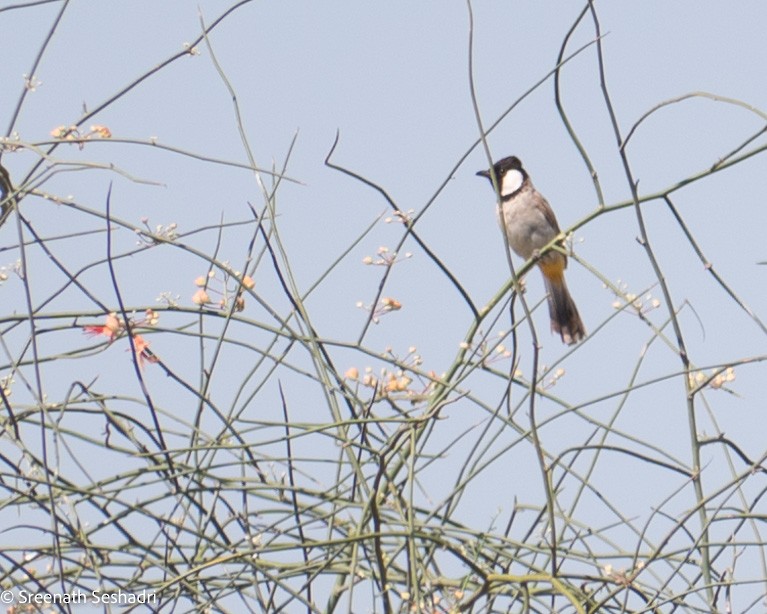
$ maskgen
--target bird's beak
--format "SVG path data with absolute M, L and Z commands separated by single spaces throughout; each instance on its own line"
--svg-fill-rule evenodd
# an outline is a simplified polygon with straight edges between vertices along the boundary
M 476 173 L 477 176 L 481 176 L 490 179 L 491 175 L 489 170 L 481 170 Z

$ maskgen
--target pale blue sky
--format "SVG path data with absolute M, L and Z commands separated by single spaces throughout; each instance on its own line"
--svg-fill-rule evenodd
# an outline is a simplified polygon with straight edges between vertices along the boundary
M 286 174 L 302 184 L 285 183 L 276 195 L 282 233 L 299 286 L 306 290 L 388 205 L 376 192 L 323 164 L 338 131 L 341 137 L 332 160 L 382 186 L 402 209 L 420 213 L 479 135 L 468 86 L 468 12 L 465 2 L 397 2 L 252 2 L 235 11 L 210 37 L 216 56 L 236 93 L 249 143 L 260 167 L 281 166 L 295 135 L 296 141 Z M 736 99 L 767 113 L 765 25 L 767 5 L 760 1 L 676 3 L 655 1 L 599 3 L 608 86 L 623 135 L 653 105 L 694 91 Z M 77 121 L 84 106 L 90 110 L 200 35 L 198 5 L 207 24 L 231 4 L 222 1 L 176 2 L 72 2 L 34 77 L 41 83 L 27 97 L 15 128 L 24 143 L 47 141 L 52 128 Z M 113 181 L 113 214 L 136 224 L 146 215 L 151 225 L 177 223 L 181 232 L 221 221 L 249 220 L 248 201 L 260 208 L 262 199 L 252 175 L 243 170 L 204 164 L 142 147 L 106 143 L 57 149 L 58 159 L 113 162 L 131 176 L 164 185 L 142 185 L 104 170 L 59 174 L 43 188 L 102 211 L 109 181 Z M 115 138 L 146 140 L 246 164 L 230 97 L 202 42 L 197 56 L 181 58 L 87 122 L 108 126 Z M 765 248 L 767 169 L 764 153 L 682 189 L 671 197 L 701 248 L 727 283 L 764 322 L 767 318 Z M 582 8 L 580 3 L 474 2 L 474 75 L 479 108 L 486 127 L 554 67 L 563 37 Z M 648 233 L 678 309 L 691 361 L 699 367 L 765 356 L 765 333 L 712 281 L 662 202 L 644 205 Z M 765 126 L 764 116 L 725 102 L 696 98 L 662 109 L 642 124 L 627 149 L 640 194 L 653 193 L 710 167 Z M 486 304 L 509 277 L 490 188 L 474 173 L 489 163 L 479 146 L 456 171 L 417 225 L 419 235 L 463 284 L 477 306 Z M 518 154 L 565 229 L 594 212 L 598 204 L 591 177 L 558 116 L 550 78 L 511 112 L 487 139 L 494 159 Z M 449 283 L 411 240 L 412 258 L 395 267 L 385 293 L 405 306 L 371 329 L 364 344 L 378 353 L 390 345 L 399 355 L 416 345 L 426 370 L 443 371 L 450 365 L 471 322 L 471 314 Z M 657 339 L 647 352 L 651 331 L 629 312 L 613 319 L 560 364 L 567 371 L 551 392 L 573 404 L 622 391 L 645 350 L 638 382 L 669 375 L 682 368 L 679 359 Z M 600 90 L 593 45 L 563 67 L 561 95 L 570 120 L 599 174 L 607 206 L 631 198 Z M 352 342 L 366 317 L 354 304 L 373 299 L 383 270 L 362 265 L 362 258 L 399 241 L 401 225 L 379 223 L 308 301 L 316 328 L 325 337 Z M 610 281 L 663 300 L 642 247 L 634 211 L 628 208 L 595 218 L 575 232 L 575 253 Z M 632 394 L 618 427 L 690 462 L 683 384 L 676 378 Z M 0 70 L 0 123 L 6 127 L 36 53 L 61 5 L 56 2 L 0 13 L 6 51 Z M 764 366 L 759 362 L 738 368 L 733 393 L 712 390 L 705 397 L 722 430 L 754 459 L 764 455 Z M 495 513 L 540 488 L 532 457 L 518 458 L 516 447 L 478 479 L 459 517 L 477 527 L 492 524 Z M 195 276 L 206 273 L 203 263 L 171 251 L 166 257 L 124 260 L 119 267 L 132 305 L 149 305 L 161 291 L 179 294 L 188 306 Z M 624 504 L 624 512 L 643 516 L 681 484 L 657 483 L 646 467 L 617 456 L 614 473 L 594 477 L 606 497 Z M 588 269 L 571 260 L 567 281 L 588 330 L 595 331 L 614 314 L 614 297 Z M 111 348 L 82 372 L 84 361 L 47 372 L 46 384 L 63 395 L 73 378 L 117 384 L 131 362 L 121 349 Z M 56 234 L 82 218 L 37 199 L 21 205 L 40 233 Z M 474 403 L 464 400 L 444 410 L 442 443 L 488 418 Z M 582 443 L 583 422 L 559 421 L 541 432 L 555 450 Z M 58 254 L 75 268 L 104 253 L 103 235 L 64 246 Z M 569 351 L 549 332 L 544 308 L 534 316 L 542 344 L 541 364 L 553 365 Z M 155 335 L 152 348 L 189 376 L 200 367 L 172 340 Z M 467 387 L 477 396 L 496 404 L 504 388 L 499 379 L 477 373 Z M 244 255 L 244 235 L 228 232 L 219 257 L 239 267 Z M 16 181 L 31 167 L 34 153 L 6 153 L 2 159 Z M 174 405 L 163 374 L 146 369 L 153 394 Z M 337 366 L 381 366 L 355 352 L 337 350 Z M 709 446 L 705 463 L 713 486 L 729 474 L 718 470 L 719 453 Z M 62 296 L 52 310 L 96 309 L 74 293 Z M 298 406 L 317 390 L 299 377 L 288 386 Z M 587 17 L 568 46 L 569 53 L 595 37 Z M 619 401 L 613 397 L 584 411 L 606 421 Z M 434 476 L 448 475 L 465 456 L 459 452 L 434 465 Z M 528 328 L 521 328 L 522 372 L 530 375 L 531 354 Z M 535 271 L 529 278 L 527 298 L 533 305 L 542 298 L 542 285 Z M 215 232 L 189 238 L 189 243 L 211 254 Z M 0 247 L 16 242 L 15 222 L 0 229 Z M 33 271 L 31 281 L 44 297 L 50 278 Z M 3 304 L 17 309 L 8 281 L 0 290 Z M 658 326 L 669 317 L 663 305 L 647 315 Z M 435 481 L 432 499 L 439 501 L 452 484 Z M 63 351 L 73 339 L 55 338 L 49 351 Z M 123 250 L 136 241 L 124 231 L 115 238 Z M 281 293 L 260 282 L 256 286 L 271 300 Z M 215 390 L 228 400 L 227 379 L 218 379 Z M 609 522 L 614 519 L 596 504 L 593 517 Z M 107 280 L 103 269 L 88 279 L 96 287 Z M 673 511 L 691 507 L 692 496 L 682 496 Z M 701 430 L 716 432 L 701 413 Z M 1 264 L 9 264 L 18 256 L 10 249 Z M 766 145 L 763 134 L 745 150 Z M 504 317 L 488 334 L 509 327 Z M 82 222 L 87 229 L 104 225 L 95 219 Z M 556 406 L 542 403 L 544 416 Z

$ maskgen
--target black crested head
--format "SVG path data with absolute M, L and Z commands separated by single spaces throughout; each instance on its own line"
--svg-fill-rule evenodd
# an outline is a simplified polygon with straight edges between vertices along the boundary
M 512 169 L 516 170 L 523 171 L 522 162 L 515 156 L 509 156 L 495 163 L 496 172 L 505 172 Z
M 527 174 L 523 168 L 520 159 L 515 156 L 510 156 L 497 161 L 493 166 L 497 178 L 500 180 L 507 171 L 511 170 L 519 170 L 526 178 Z M 476 173 L 476 175 L 488 178 L 492 182 L 491 170 L 483 170 Z

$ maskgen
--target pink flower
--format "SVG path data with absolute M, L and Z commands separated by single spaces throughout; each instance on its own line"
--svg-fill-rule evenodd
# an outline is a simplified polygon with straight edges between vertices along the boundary
M 108 338 L 109 343 L 112 343 L 121 331 L 123 327 L 121 320 L 113 313 L 111 313 L 106 316 L 104 325 L 87 325 L 83 327 L 83 330 L 86 334 L 94 336 L 104 336 Z
M 149 350 L 150 343 L 137 334 L 132 336 L 136 360 L 138 362 L 139 368 L 143 369 L 145 361 L 152 363 L 156 363 L 160 360 Z

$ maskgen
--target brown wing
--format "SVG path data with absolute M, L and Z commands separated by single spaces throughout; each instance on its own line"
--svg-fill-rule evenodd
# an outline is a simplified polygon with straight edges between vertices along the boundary
M 553 210 L 546 199 L 536 190 L 536 194 L 537 198 L 534 200 L 536 208 L 543 214 L 547 222 L 554 230 L 556 235 L 561 232 L 555 215 Z M 557 252 L 549 252 L 561 256 L 564 260 L 564 266 L 567 267 L 567 257 Z
M 551 227 L 553 227 L 557 235 L 561 232 L 553 210 L 546 199 L 536 190 L 536 195 L 537 197 L 534 201 L 536 207 L 540 210 Z

